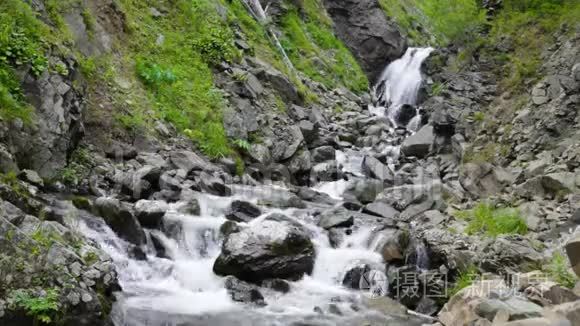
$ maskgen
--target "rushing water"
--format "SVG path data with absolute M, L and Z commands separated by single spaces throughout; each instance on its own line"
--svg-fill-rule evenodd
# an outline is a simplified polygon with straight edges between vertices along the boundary
M 195 194 L 201 206 L 201 216 L 182 215 L 173 207 L 165 214 L 165 225 L 176 226 L 168 230 L 147 230 L 148 244 L 145 249 L 147 260 L 137 260 L 129 254 L 130 245 L 116 235 L 101 219 L 86 213 L 76 212 L 83 217 L 79 230 L 97 242 L 114 261 L 119 273 L 119 282 L 123 289 L 113 310 L 112 315 L 116 326 L 256 325 L 263 326 L 312 324 L 317 325 L 343 325 L 362 324 L 363 319 L 368 325 L 386 325 L 394 318 L 361 307 L 363 299 L 377 293 L 369 293 L 378 289 L 381 296 L 388 291 L 382 258 L 378 251 L 381 238 L 376 238 L 371 227 L 360 227 L 346 237 L 338 249 L 331 246 L 327 232 L 316 225 L 312 207 L 304 209 L 274 209 L 262 207 L 263 215 L 245 225 L 250 227 L 272 212 L 282 213 L 301 223 L 310 233 L 317 252 L 313 274 L 291 284 L 291 292 L 284 294 L 261 288 L 267 305 L 263 307 L 245 305 L 233 302 L 224 287 L 224 279 L 214 274 L 212 268 L 221 248 L 220 226 L 226 221 L 225 214 L 232 201 L 237 199 L 256 203 L 272 201 L 276 196 L 284 196 L 287 191 L 281 186 L 264 186 L 257 187 L 232 186 L 233 196 L 224 198 L 200 193 Z M 421 79 L 420 66 L 432 49 L 410 48 L 402 58 L 390 64 L 383 73 L 384 91 L 381 97 L 388 105 L 387 113 L 393 120 L 402 104 L 416 104 Z M 383 266 L 372 271 L 371 292 L 348 290 L 341 285 L 344 275 L 350 269 L 363 263 L 372 266 Z M 358 151 L 337 151 L 337 161 L 345 174 L 363 178 L 361 166 L 364 154 Z M 314 189 L 328 194 L 336 200 L 340 200 L 350 181 L 342 180 L 316 185 Z M 165 246 L 167 258 L 160 258 L 155 255 L 152 237 Z M 423 251 L 416 253 L 422 265 L 427 261 Z M 343 313 L 328 313 L 331 305 Z M 380 109 L 372 108 L 378 114 L 382 114 Z M 398 151 L 395 146 L 389 150 Z
M 375 89 L 375 94 L 379 101 L 379 105 L 371 110 L 376 114 L 386 114 L 394 122 L 398 125 L 399 115 L 404 105 L 409 105 L 414 107 L 417 103 L 419 91 L 422 83 L 421 65 L 434 49 L 431 48 L 408 48 L 404 56 L 394 61 L 388 65 L 382 73 Z M 414 116 L 405 126 L 414 131 L 418 128 L 421 118 L 417 111 Z

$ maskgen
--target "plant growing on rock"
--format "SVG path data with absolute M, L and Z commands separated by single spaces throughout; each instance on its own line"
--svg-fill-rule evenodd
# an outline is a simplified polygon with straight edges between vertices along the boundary
M 14 308 L 23 310 L 30 316 L 42 323 L 49 324 L 55 321 L 60 308 L 59 299 L 60 294 L 57 288 L 46 289 L 43 294 L 37 294 L 30 290 L 26 290 L 20 289 L 13 291 L 9 297 L 13 304 Z
M 456 281 L 454 286 L 448 289 L 448 298 L 453 296 L 463 289 L 468 287 L 472 285 L 474 281 L 478 278 L 478 271 L 476 267 L 471 264 L 466 270 L 460 273 Z
M 563 286 L 567 288 L 573 288 L 577 282 L 577 278 L 574 274 L 570 272 L 569 267 L 567 260 L 565 256 L 559 253 L 555 253 L 552 257 L 552 259 L 549 264 L 545 266 L 544 271 L 552 280 Z
M 519 210 L 512 208 L 497 208 L 491 204 L 482 202 L 478 204 L 471 210 L 457 212 L 456 216 L 464 219 L 468 221 L 468 225 L 466 231 L 469 235 L 478 234 L 483 234 L 490 237 L 496 237 L 505 234 L 519 234 L 524 235 L 529 231 L 525 221 L 520 215 Z

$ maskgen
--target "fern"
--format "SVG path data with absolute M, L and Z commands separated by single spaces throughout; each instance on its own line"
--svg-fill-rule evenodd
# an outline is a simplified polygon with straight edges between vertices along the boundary
M 58 300 L 59 296 L 59 291 L 55 288 L 46 290 L 46 293 L 42 296 L 35 296 L 29 291 L 20 289 L 13 292 L 12 293 L 11 297 L 16 307 L 25 310 L 28 315 L 43 323 L 48 324 L 53 322 L 59 310 L 60 305 Z

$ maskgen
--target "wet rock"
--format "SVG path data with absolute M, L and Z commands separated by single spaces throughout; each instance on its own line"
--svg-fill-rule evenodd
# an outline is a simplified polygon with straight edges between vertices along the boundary
M 342 207 L 338 207 L 327 210 L 323 212 L 319 215 L 318 226 L 319 226 L 325 229 L 328 229 L 340 227 L 349 227 L 354 224 L 354 220 L 356 213 Z
M 355 181 L 349 188 L 346 192 L 347 194 L 351 195 L 363 204 L 366 204 L 374 201 L 377 195 L 383 191 L 384 187 L 383 182 L 379 180 L 365 179 L 361 179 Z
M 430 193 L 429 187 L 422 185 L 405 185 L 385 189 L 382 193 L 377 196 L 377 200 L 387 204 L 400 211 L 404 211 L 408 207 L 413 204 L 421 203 L 427 199 Z
M 364 173 L 368 176 L 379 180 L 384 182 L 393 183 L 394 175 L 390 168 L 382 163 L 377 159 L 373 157 L 369 156 L 365 156 L 362 163 L 362 168 Z
M 113 230 L 122 238 L 136 245 L 141 245 L 145 243 L 145 234 L 138 221 L 133 214 L 129 206 L 116 199 L 108 197 L 101 197 L 96 199 L 95 204 L 95 208 L 97 212 Z
M 189 198 L 187 199 L 186 199 L 177 206 L 177 210 L 179 213 L 191 215 L 198 216 L 201 214 L 201 207 L 199 201 L 195 198 Z
M 244 201 L 236 200 L 231 203 L 230 209 L 228 213 L 226 213 L 226 218 L 233 221 L 238 222 L 248 222 L 261 215 L 261 210 L 255 205 L 251 203 Z
M 163 243 L 161 239 L 157 234 L 152 232 L 151 235 L 151 241 L 155 250 L 156 254 L 157 257 L 162 258 L 170 259 L 170 258 L 167 252 L 167 249 Z
M 400 107 L 400 108 L 396 117 L 396 122 L 401 126 L 407 126 L 411 120 L 411 119 L 417 115 L 417 110 L 414 106 L 406 104 L 405 104 Z
M 328 231 L 328 236 L 330 244 L 333 248 L 339 248 L 342 243 L 344 239 L 345 235 L 345 229 L 341 228 L 333 228 L 329 230 Z
M 371 286 L 371 274 L 375 268 L 370 264 L 363 263 L 353 267 L 346 272 L 343 278 L 342 283 L 343 286 L 351 289 L 360 290 L 368 290 Z
M 261 283 L 261 286 L 267 288 L 271 289 L 275 291 L 283 293 L 287 293 L 290 292 L 291 286 L 290 288 L 290 283 L 284 280 L 280 279 L 269 279 L 271 280 L 266 280 Z
M 580 325 L 580 300 L 575 301 L 555 306 L 550 309 L 550 311 L 554 312 L 561 316 L 565 317 L 568 321 L 572 323 L 572 326 L 576 326 Z
M 242 230 L 242 229 L 236 222 L 229 220 L 228 220 L 221 225 L 220 230 L 220 234 L 224 237 L 228 237 L 230 234 L 238 232 Z
M 135 205 L 135 214 L 140 223 L 143 227 L 155 229 L 160 227 L 163 221 L 163 217 L 169 208 L 168 204 L 164 201 L 148 200 L 139 200 Z
M 432 125 L 426 125 L 413 135 L 406 138 L 401 146 L 401 151 L 405 156 L 409 157 L 413 157 L 424 158 L 428 156 L 430 152 L 431 145 L 434 143 L 435 137 Z
M 225 279 L 225 287 L 227 290 L 233 301 L 245 303 L 250 303 L 255 304 L 261 306 L 265 306 L 266 304 L 263 296 L 260 292 L 257 286 L 250 284 L 240 280 L 233 276 L 227 276 Z
M 264 280 L 276 278 L 294 280 L 300 279 L 304 274 L 311 274 L 314 264 L 314 247 L 306 230 L 299 224 L 293 220 L 281 214 L 272 214 L 263 220 L 228 236 L 223 243 L 222 252 L 215 262 L 213 269 L 217 275 L 232 275 L 249 282 L 258 283 Z
M 201 189 L 208 193 L 219 196 L 231 196 L 231 189 L 227 186 L 226 186 L 224 181 L 220 178 L 216 177 L 205 172 L 202 172 L 199 178 L 199 182 Z
M 310 176 L 311 180 L 311 184 L 315 184 L 319 182 L 330 181 L 335 181 L 340 179 L 341 173 L 336 161 L 330 161 L 326 162 L 317 164 L 312 167 Z

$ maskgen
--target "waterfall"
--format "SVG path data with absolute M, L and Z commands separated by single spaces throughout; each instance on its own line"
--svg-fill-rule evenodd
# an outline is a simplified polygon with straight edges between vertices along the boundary
M 394 61 L 387 66 L 382 73 L 377 84 L 374 89 L 375 96 L 378 100 L 377 106 L 371 108 L 371 112 L 382 115 L 386 113 L 387 117 L 397 125 L 401 125 L 406 126 L 413 131 L 418 129 L 421 118 L 415 107 L 417 103 L 419 91 L 422 83 L 421 65 L 434 49 L 431 48 L 408 48 L 405 54 L 400 58 Z M 404 114 L 409 117 L 404 119 L 400 116 Z

